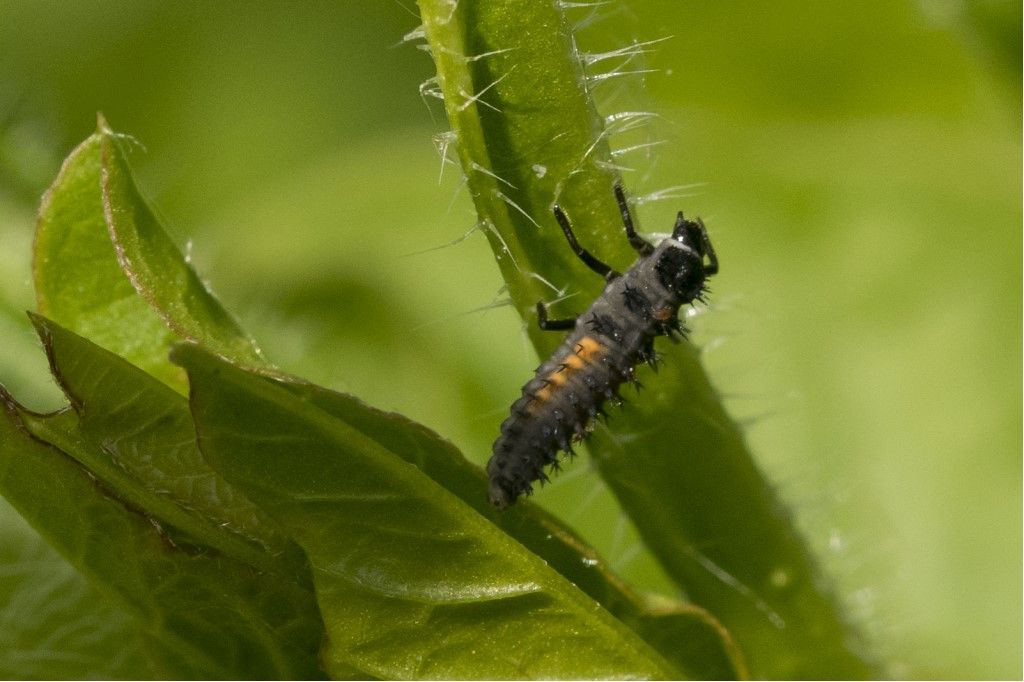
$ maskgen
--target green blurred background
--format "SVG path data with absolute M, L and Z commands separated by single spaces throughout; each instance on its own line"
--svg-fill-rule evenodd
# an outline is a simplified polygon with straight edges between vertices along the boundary
M 624 156 L 627 186 L 638 197 L 684 185 L 637 208 L 644 229 L 665 232 L 678 208 L 706 218 L 723 264 L 710 309 L 691 322 L 712 376 L 853 616 L 900 677 L 1021 677 L 1021 14 L 1019 2 L 937 0 L 812 3 L 618 0 L 596 10 L 574 9 L 580 49 L 596 51 L 671 36 L 625 69 L 652 71 L 595 85 L 602 112 L 651 111 L 651 125 L 613 140 L 613 146 L 661 143 Z M 64 155 L 92 130 L 97 110 L 140 143 L 131 159 L 144 192 L 217 294 L 259 340 L 271 359 L 290 371 L 427 423 L 482 464 L 506 410 L 537 361 L 501 289 L 497 268 L 480 233 L 457 242 L 476 222 L 457 167 L 443 168 L 431 139 L 446 128 L 439 102 L 419 96 L 419 84 L 434 73 L 428 56 L 401 38 L 418 25 L 413 0 L 354 0 L 318 3 L 0 2 L 0 381 L 37 409 L 61 404 L 23 310 L 33 305 L 29 266 L 34 210 Z M 13 603 L 53 609 L 89 597 L 87 588 L 0 502 L 0 594 L 10 605 L 0 617 L 0 647 L 60 651 L 70 635 L 18 630 Z M 536 498 L 575 524 L 623 574 L 649 590 L 670 589 L 583 457 Z

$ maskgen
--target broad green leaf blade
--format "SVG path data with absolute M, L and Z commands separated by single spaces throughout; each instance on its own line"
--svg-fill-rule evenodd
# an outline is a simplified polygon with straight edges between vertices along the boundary
M 53 418 L 25 419 L 37 423 L 38 435 L 61 447 L 64 438 L 79 438 L 79 449 L 63 448 L 72 455 L 82 454 L 81 462 L 122 498 L 130 501 L 201 543 L 266 571 L 308 579 L 303 555 L 251 501 L 217 474 L 203 459 L 194 440 L 194 429 L 186 399 L 126 361 L 53 322 L 39 316 L 30 314 L 48 357 L 54 377 L 65 392 L 77 417 L 72 424 L 47 425 Z
M 504 514 L 496 510 L 486 498 L 487 477 L 482 469 L 468 461 L 453 445 L 425 427 L 396 414 L 385 413 L 370 407 L 353 397 L 303 382 L 281 382 L 277 385 L 349 426 L 395 455 L 414 465 L 422 472 L 540 557 L 579 588 L 613 612 L 618 608 L 638 601 L 610 571 L 597 554 L 561 522 L 536 505 L 522 504 Z
M 195 346 L 178 346 L 173 357 L 189 371 L 193 412 L 202 451 L 214 467 L 276 519 L 303 548 L 309 558 L 329 640 L 324 656 L 329 672 L 340 664 L 390 678 L 453 678 L 674 677 L 680 675 L 620 622 L 540 560 L 410 464 L 282 386 L 221 361 Z
M 487 477 L 481 468 L 469 462 L 453 445 L 425 427 L 396 414 L 381 412 L 352 397 L 303 382 L 278 383 L 300 399 L 323 410 L 410 463 L 507 533 L 637 632 L 648 643 L 680 670 L 697 679 L 734 679 L 747 677 L 745 664 L 737 647 L 722 625 L 703 609 L 694 605 L 664 603 L 652 608 L 609 569 L 602 557 L 560 521 L 536 505 L 526 502 L 506 511 L 495 510 L 486 497 Z
M 665 568 L 695 602 L 703 605 L 727 626 L 747 655 L 754 677 L 873 676 L 873 672 L 850 643 L 857 640 L 821 583 L 807 549 L 748 452 L 738 426 L 725 413 L 692 347 L 660 345 L 666 371 L 641 378 L 649 389 L 612 420 L 610 432 L 600 428 L 590 445 L 600 472 Z M 552 295 L 540 282 L 551 282 L 559 291 L 571 284 L 569 301 L 552 311 L 557 318 L 579 312 L 601 291 L 603 282 L 575 259 L 550 214 L 554 200 L 565 209 L 583 246 L 617 269 L 627 268 L 636 258 L 625 239 L 612 193 L 614 165 L 602 119 L 597 115 L 563 9 L 555 2 L 522 3 L 511 0 L 419 0 L 425 32 L 437 69 L 437 78 L 473 199 L 516 306 L 526 320 L 539 355 L 546 356 L 561 338 L 538 331 L 532 311 L 536 301 Z M 724 275 L 729 271 L 728 254 L 721 254 Z
M 31 315 L 56 377 L 77 412 L 82 436 L 98 447 L 90 447 L 84 463 L 91 464 L 93 473 L 104 477 L 104 482 L 152 513 L 188 532 L 199 541 L 268 571 L 296 573 L 305 568 L 303 557 L 295 557 L 289 545 L 262 513 L 207 465 L 190 439 L 194 431 L 186 399 L 126 362 L 42 317 Z M 308 400 L 414 464 L 502 528 L 625 622 L 638 622 L 644 615 L 641 600 L 608 571 L 602 559 L 556 520 L 533 505 L 524 504 L 512 513 L 499 513 L 486 501 L 486 475 L 435 433 L 400 416 L 376 411 L 354 398 L 305 383 L 281 384 L 304 400 Z M 713 642 L 689 657 L 688 668 L 698 677 L 712 677 L 715 669 L 693 670 L 725 647 L 724 642 Z M 652 637 L 662 655 L 674 659 L 693 638 L 686 631 L 677 637 Z M 69 426 L 63 423 L 55 432 L 42 420 L 33 431 L 59 444 Z M 253 539 L 268 549 L 265 553 L 238 543 L 235 535 Z M 709 616 L 686 612 L 697 628 L 705 625 Z M 157 493 L 171 498 L 175 504 L 158 503 L 151 499 Z M 291 556 L 291 568 L 275 565 Z M 703 628 L 714 636 L 713 625 Z
M 174 544 L 156 521 L 112 496 L 84 468 L 63 452 L 30 436 L 22 420 L 29 415 L 2 391 L 3 409 L 0 415 L 0 491 L 22 516 L 93 584 L 118 597 L 157 648 L 154 653 L 162 662 L 161 676 L 187 678 L 320 678 L 317 654 L 323 632 L 311 591 L 259 572 L 217 552 Z
M 0 499 L 0 605 L 0 679 L 150 679 L 160 674 L 151 665 L 142 646 L 145 635 L 140 633 L 134 620 L 102 593 L 93 588 L 28 526 L 4 501 Z
M 56 179 L 43 197 L 38 220 L 34 249 L 34 273 L 38 310 L 71 330 L 116 353 L 180 391 L 186 390 L 182 371 L 166 361 L 167 350 L 174 337 L 155 311 L 140 297 L 119 265 L 105 222 L 101 191 L 101 156 L 103 133 L 96 133 L 83 142 L 66 159 Z
M 215 300 L 158 223 L 135 186 L 124 157 L 122 137 L 112 132 L 101 117 L 97 131 L 72 152 L 44 197 L 39 213 L 34 252 L 34 275 L 39 312 L 131 362 L 182 393 L 187 391 L 183 373 L 167 361 L 170 344 L 181 339 L 200 341 L 221 354 L 252 365 L 265 365 L 259 350 Z

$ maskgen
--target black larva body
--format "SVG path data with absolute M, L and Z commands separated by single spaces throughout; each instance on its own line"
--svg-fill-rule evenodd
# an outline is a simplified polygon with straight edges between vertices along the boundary
M 592 269 L 606 277 L 608 282 L 601 296 L 576 320 L 549 321 L 542 303 L 537 305 L 541 329 L 572 329 L 568 336 L 523 388 L 522 395 L 511 407 L 511 413 L 502 426 L 487 467 L 490 482 L 490 499 L 495 506 L 504 507 L 515 502 L 520 495 L 532 492 L 533 481 L 546 480 L 545 466 L 557 467 L 559 450 L 571 453 L 571 441 L 586 436 L 588 426 L 607 400 L 618 401 L 618 389 L 623 382 L 635 382 L 634 371 L 639 362 L 654 363 L 653 339 L 659 335 L 683 333 L 677 314 L 681 306 L 701 297 L 705 289 L 705 278 L 718 270 L 717 260 L 702 222 L 686 221 L 680 212 L 672 235 L 655 247 L 636 235 L 621 187 L 614 187 L 629 240 L 641 257 L 625 274 L 616 273 L 580 247 L 563 212 L 555 205 L 555 214 L 573 250 Z

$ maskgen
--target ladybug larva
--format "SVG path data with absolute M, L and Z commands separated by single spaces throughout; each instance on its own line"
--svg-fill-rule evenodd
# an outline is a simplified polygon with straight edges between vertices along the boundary
M 655 247 L 636 233 L 623 189 L 616 183 L 614 190 L 629 243 L 640 255 L 636 263 L 624 273 L 617 272 L 582 248 L 575 238 L 568 217 L 557 204 L 552 209 L 572 251 L 592 270 L 605 278 L 607 283 L 602 293 L 584 313 L 574 319 L 548 320 L 545 304 L 537 302 L 538 325 L 543 330 L 572 330 L 550 358 L 538 367 L 533 378 L 522 388 L 522 396 L 512 404 L 487 466 L 491 502 L 500 509 L 514 503 L 521 494 L 531 494 L 533 481 L 546 481 L 545 465 L 557 470 L 559 450 L 572 454 L 571 442 L 587 436 L 589 423 L 601 413 L 605 401 L 621 402 L 617 392 L 623 382 L 636 382 L 635 369 L 643 361 L 655 367 L 654 337 L 686 334 L 677 316 L 680 306 L 704 298 L 706 278 L 718 272 L 718 261 L 702 220 L 689 221 L 679 212 L 671 235 Z

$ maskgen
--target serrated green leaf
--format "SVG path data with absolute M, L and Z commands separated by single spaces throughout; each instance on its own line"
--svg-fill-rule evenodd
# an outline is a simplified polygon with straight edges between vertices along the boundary
M 604 560 L 569 528 L 539 507 L 526 501 L 506 511 L 496 510 L 486 497 L 487 479 L 484 471 L 464 458 L 454 446 L 430 430 L 399 415 L 379 411 L 352 397 L 303 382 L 280 382 L 281 386 L 300 399 L 323 410 L 417 467 L 421 471 L 507 533 L 638 633 L 643 639 L 680 670 L 697 679 L 743 679 L 748 675 L 742 656 L 725 629 L 709 613 L 694 605 L 667 602 L 651 608 L 609 569 Z
M 233 530 L 244 536 L 256 536 L 274 554 L 286 553 L 281 539 L 249 502 L 211 470 L 199 456 L 192 441 L 192 422 L 185 399 L 119 358 L 46 319 L 32 315 L 56 377 L 78 415 L 81 434 L 103 448 L 90 447 L 83 463 L 102 461 L 92 472 L 102 475 L 114 463 L 115 480 L 103 480 L 116 489 L 124 472 L 143 484 L 143 492 L 127 490 L 122 494 L 159 516 L 167 505 L 153 504 L 148 496 L 157 491 L 172 498 L 178 505 L 161 520 L 191 531 L 191 536 L 266 569 L 271 556 L 252 558 L 252 549 L 226 540 L 213 530 Z M 603 561 L 560 523 L 533 505 L 523 505 L 511 513 L 499 513 L 485 500 L 486 478 L 482 470 L 466 461 L 455 448 L 425 428 L 398 415 L 379 412 L 350 397 L 304 383 L 280 384 L 300 398 L 327 411 L 411 462 L 497 524 L 626 623 L 666 623 L 666 618 L 647 615 L 639 598 L 607 571 Z M 639 629 L 655 648 L 680 668 L 699 678 L 736 677 L 742 667 L 720 674 L 726 642 L 720 639 L 710 617 L 691 607 L 674 613 L 673 627 L 657 631 L 649 626 Z M 74 424 L 62 423 L 56 433 L 44 420 L 34 423 L 26 417 L 36 434 L 60 444 Z M 200 512 L 216 529 L 188 517 Z M 80 452 L 88 446 L 79 441 Z
M 103 210 L 120 265 L 140 295 L 147 300 L 180 339 L 199 342 L 216 353 L 247 365 L 261 366 L 266 364 L 254 340 L 243 331 L 232 317 L 212 295 L 164 231 L 136 187 L 125 157 L 123 138 L 113 133 L 101 118 L 99 129 L 101 152 Z
M 24 420 L 33 433 L 72 454 L 121 497 L 192 537 L 196 541 L 267 571 L 305 577 L 306 571 L 302 554 L 250 500 L 220 477 L 203 459 L 194 440 L 194 428 L 186 399 L 129 363 L 55 323 L 37 315 L 30 315 L 49 359 L 53 375 L 69 399 L 75 415 L 73 419 L 28 416 Z M 73 438 L 78 447 L 62 447 Z
M 185 384 L 181 370 L 167 363 L 166 350 L 175 337 L 160 318 L 138 294 L 119 265 L 104 217 L 101 189 L 101 158 L 103 134 L 97 133 L 87 139 L 69 155 L 56 179 L 44 196 L 39 214 L 34 249 L 34 273 L 37 304 L 39 312 L 110 350 L 183 392 Z
M 311 591 L 257 570 L 215 551 L 175 545 L 154 519 L 114 497 L 84 469 L 64 452 L 29 436 L 23 421 L 30 416 L 4 392 L 0 392 L 4 408 L 0 417 L 0 492 L 43 537 L 92 583 L 118 598 L 150 637 L 154 657 L 160 661 L 161 676 L 220 678 L 311 678 L 321 676 L 317 656 L 322 630 Z
M 278 521 L 304 549 L 312 565 L 319 603 L 330 641 L 324 655 L 329 672 L 337 665 L 354 666 L 378 676 L 396 678 L 676 677 L 680 674 L 610 614 L 541 561 L 409 463 L 282 386 L 228 364 L 193 346 L 178 346 L 173 357 L 189 371 L 193 414 L 203 452 L 212 465 Z
M 171 343 L 183 339 L 200 341 L 224 355 L 256 366 L 265 364 L 255 344 L 216 301 L 161 227 L 135 186 L 125 158 L 124 138 L 112 132 L 101 117 L 96 132 L 71 153 L 44 197 L 39 215 L 34 252 L 35 285 L 39 312 L 140 367 L 182 393 L 187 390 L 182 372 L 166 360 Z
M 556 3 L 523 3 L 512 0 L 419 0 L 424 27 L 468 186 L 515 305 L 526 320 L 539 355 L 547 356 L 561 336 L 539 332 L 532 311 L 536 302 L 552 296 L 543 281 L 571 294 L 554 312 L 557 317 L 580 312 L 602 290 L 603 282 L 574 258 L 550 212 L 556 201 L 567 211 L 581 245 L 615 268 L 624 269 L 636 259 L 624 236 L 612 193 L 616 168 L 607 143 L 608 132 L 594 105 L 564 10 Z M 589 445 L 600 472 L 665 568 L 695 602 L 703 605 L 727 626 L 745 651 L 755 677 L 871 677 L 874 673 L 856 649 L 856 638 L 822 584 L 805 545 L 748 452 L 739 427 L 728 417 L 689 343 L 659 346 L 666 368 L 659 376 L 642 378 L 648 390 L 606 429 L 600 428 Z M 728 274 L 728 253 L 719 255 Z

